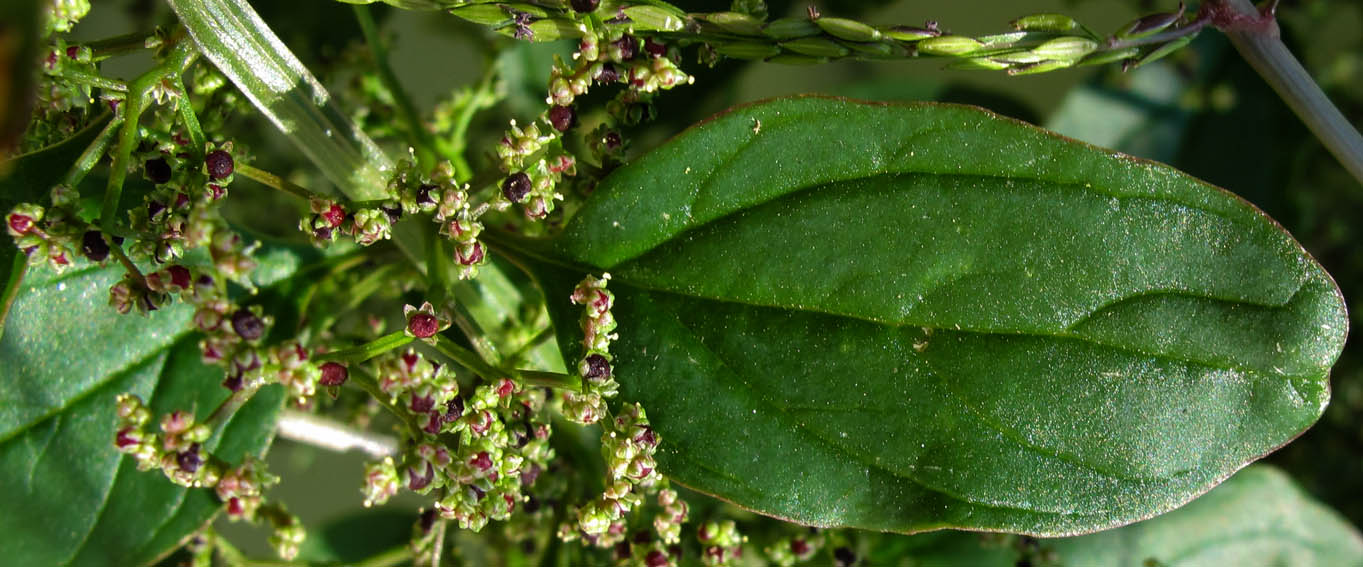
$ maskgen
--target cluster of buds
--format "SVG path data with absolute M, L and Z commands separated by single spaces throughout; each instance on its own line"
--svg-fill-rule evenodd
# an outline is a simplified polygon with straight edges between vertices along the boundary
M 465 413 L 464 401 L 458 397 L 458 383 L 448 367 L 428 359 L 413 349 L 408 349 L 400 353 L 384 355 L 376 363 L 379 389 L 389 396 L 389 403 L 408 411 L 416 423 L 425 434 L 433 437 L 456 428 L 456 423 Z
M 255 521 L 258 511 L 270 511 L 264 504 L 262 491 L 278 481 L 249 457 L 239 466 L 232 468 L 209 453 L 205 447 L 212 433 L 207 424 L 196 422 L 193 414 L 177 410 L 163 416 L 159 424 L 160 434 L 145 430 L 152 417 L 151 412 L 137 396 L 125 393 L 116 398 L 118 425 L 113 443 L 118 451 L 133 456 L 139 470 L 159 469 L 174 483 L 188 487 L 213 488 L 231 520 Z M 272 512 L 265 515 L 270 517 L 280 544 L 276 546 L 282 557 L 292 558 L 303 536 L 301 525 L 294 519 L 286 526 L 275 520 L 292 517 Z
M 315 394 L 317 386 L 323 377 L 323 369 L 310 359 L 308 351 L 298 341 L 289 341 L 268 349 L 262 374 L 270 381 L 281 383 L 299 406 L 306 405 Z
M 298 555 L 301 545 L 306 537 L 306 531 L 299 518 L 288 512 L 280 503 L 263 506 L 260 510 L 260 515 L 268 520 L 272 529 L 268 542 L 275 551 L 278 556 L 286 560 L 292 560 Z
M 681 526 L 688 520 L 689 508 L 687 503 L 681 499 L 677 492 L 669 488 L 665 488 L 657 492 L 657 502 L 659 509 L 653 520 L 653 526 L 660 540 L 669 545 L 680 543 Z
M 649 425 L 644 409 L 636 403 L 624 407 L 603 433 L 601 440 L 607 475 L 604 493 L 597 499 L 577 509 L 576 526 L 563 526 L 559 532 L 570 537 L 574 532 L 597 546 L 614 545 L 623 531 L 627 514 L 642 503 L 643 499 L 639 489 L 651 489 L 662 479 L 653 460 L 659 438 Z M 686 506 L 683 502 L 679 523 L 684 520 Z
M 47 263 L 57 270 L 62 270 L 70 266 L 72 255 L 63 239 L 55 238 L 41 226 L 45 213 L 44 208 L 34 204 L 24 203 L 15 207 L 6 217 L 6 229 L 22 252 L 26 254 L 30 264 Z
M 142 206 L 131 211 L 132 223 L 140 235 L 133 249 L 137 255 L 146 257 L 158 264 L 172 262 L 191 249 L 212 245 L 217 249 L 224 245 L 217 240 L 231 234 L 212 206 L 225 196 L 234 176 L 233 143 L 207 144 L 202 162 L 193 157 L 188 138 L 174 130 L 173 118 L 162 118 L 155 121 L 145 135 L 150 149 L 139 153 L 143 159 L 143 176 L 157 187 L 145 197 Z M 248 273 L 253 264 L 243 270 Z
M 90 10 L 89 0 L 53 0 L 42 3 L 45 14 L 46 36 L 56 32 L 69 32 Z
M 98 76 L 91 48 L 79 45 L 68 45 L 62 38 L 54 38 L 43 56 L 35 92 L 35 119 L 25 132 L 20 151 L 27 152 L 36 150 L 67 138 L 88 124 L 93 115 L 93 89 L 86 78 Z M 105 95 L 115 99 L 123 97 L 122 93 L 110 92 Z M 58 17 L 53 17 L 50 22 L 63 21 Z
M 551 429 L 542 412 L 545 396 L 541 389 L 522 390 L 514 381 L 502 378 L 479 385 L 465 398 L 459 395 L 457 383 L 444 367 L 428 360 L 412 349 L 383 359 L 377 363 L 380 388 L 390 396 L 390 401 L 418 431 L 408 440 L 399 460 L 389 459 L 367 465 L 364 492 L 366 505 L 381 504 L 402 488 L 421 494 L 435 494 L 434 513 L 466 529 L 479 530 L 492 520 L 507 520 L 525 498 L 525 491 L 531 487 L 554 454 L 548 444 Z M 454 435 L 458 443 L 451 446 L 436 437 L 442 434 Z
M 824 544 L 824 536 L 811 528 L 811 532 L 807 535 L 802 535 L 784 538 L 778 540 L 764 550 L 770 562 L 781 567 L 790 567 L 811 560 L 820 550 Z
M 697 535 L 702 548 L 702 564 L 711 567 L 715 567 L 731 565 L 734 560 L 742 556 L 743 544 L 747 541 L 747 537 L 740 534 L 733 519 L 721 521 L 710 521 L 700 526 Z
M 694 81 L 676 65 L 681 53 L 655 38 L 641 39 L 619 26 L 590 27 L 579 23 L 577 30 L 582 36 L 572 65 L 556 59 L 552 69 L 546 101 L 550 106 L 534 121 L 522 127 L 513 122 L 497 149 L 500 166 L 507 175 L 501 184 L 502 196 L 508 202 L 522 205 L 528 218 L 542 219 L 554 210 L 556 201 L 564 197 L 556 191 L 564 176 L 577 175 L 576 159 L 563 149 L 562 136 L 577 124 L 576 99 L 589 91 L 594 84 L 623 84 L 626 88 L 612 105 L 612 115 L 631 125 L 652 114 L 649 104 L 653 93 Z M 596 152 L 603 155 L 612 155 L 622 144 L 608 144 L 613 153 Z M 619 132 L 606 127 L 619 140 Z
M 329 199 L 313 197 L 310 201 L 311 216 L 299 221 L 299 228 L 308 235 L 311 242 L 316 246 L 323 247 L 332 242 L 341 234 L 347 234 L 359 245 L 368 246 L 390 238 L 393 224 L 400 220 L 403 214 L 403 207 L 398 201 L 387 201 L 377 206 L 360 208 L 351 211 L 338 202 Z
M 619 386 L 613 377 L 612 358 L 609 352 L 610 343 L 618 336 L 612 332 L 616 327 L 616 322 L 611 312 L 615 296 L 605 288 L 611 276 L 607 273 L 598 278 L 589 275 L 576 287 L 571 297 L 572 303 L 585 306 L 581 322 L 584 338 L 583 345 L 585 354 L 579 362 L 577 368 L 583 387 L 581 391 L 564 390 L 562 408 L 564 416 L 570 420 L 582 424 L 591 424 L 599 420 L 605 413 L 605 399 L 615 396 L 618 392 Z

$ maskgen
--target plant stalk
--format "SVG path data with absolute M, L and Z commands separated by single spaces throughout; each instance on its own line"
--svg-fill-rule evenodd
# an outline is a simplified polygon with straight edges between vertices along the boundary
M 1363 137 L 1328 98 L 1309 74 L 1281 40 L 1277 26 L 1270 15 L 1263 15 L 1247 0 L 1219 0 L 1223 5 L 1245 19 L 1269 18 L 1265 25 L 1241 25 L 1219 26 L 1237 50 L 1287 104 L 1355 179 L 1363 184 Z
M 372 457 L 379 458 L 396 454 L 398 445 L 397 440 L 389 436 L 356 429 L 341 423 L 312 414 L 289 409 L 285 409 L 281 415 L 278 424 L 278 433 L 281 437 L 336 452 L 346 452 L 352 450 L 359 450 Z

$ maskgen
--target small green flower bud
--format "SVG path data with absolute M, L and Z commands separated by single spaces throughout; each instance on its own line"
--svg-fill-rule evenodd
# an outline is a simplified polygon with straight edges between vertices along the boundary
M 637 31 L 655 31 L 674 32 L 683 30 L 685 15 L 659 6 L 646 4 L 631 6 L 623 8 L 624 15 L 632 20 L 631 27 Z
M 846 44 L 855 52 L 867 55 L 879 57 L 888 57 L 895 53 L 896 47 L 888 43 L 876 41 L 878 42 L 854 43 L 850 42 Z
M 1025 75 L 1038 74 L 1071 67 L 1075 65 L 1075 62 L 1071 60 L 1049 60 L 1036 63 L 1013 66 L 1007 70 L 1007 74 L 1018 76 Z
M 763 35 L 761 21 L 749 15 L 735 12 L 718 12 L 700 15 L 695 17 L 709 23 L 726 32 L 738 35 L 759 37 Z
M 1181 1 L 1177 12 L 1159 13 L 1142 17 L 1129 23 L 1114 34 L 1118 39 L 1134 39 L 1149 36 L 1164 30 L 1179 21 L 1185 12 L 1185 6 Z
M 1067 15 L 1051 13 L 1043 13 L 1024 16 L 1014 20 L 1011 23 L 1015 29 L 1025 31 L 1060 32 L 1068 32 L 1079 27 L 1079 23 Z
M 820 57 L 839 58 L 850 54 L 850 49 L 834 41 L 820 37 L 808 37 L 780 43 L 781 48 L 798 54 Z
M 512 22 L 512 16 L 499 4 L 472 4 L 448 9 L 448 13 L 467 21 L 485 26 L 504 26 Z
M 948 35 L 934 38 L 930 38 L 919 41 L 916 45 L 919 54 L 932 55 L 952 56 L 965 55 L 983 49 L 984 45 L 980 41 L 964 36 Z
M 762 29 L 763 33 L 769 37 L 779 40 L 786 40 L 819 35 L 823 31 L 818 25 L 806 18 L 782 18 L 766 23 Z
M 1128 49 L 1096 52 L 1085 57 L 1077 64 L 1082 65 L 1101 65 L 1129 59 L 1136 57 L 1140 53 L 1140 49 L 1136 47 L 1126 48 Z
M 948 69 L 959 70 L 1002 70 L 1010 68 L 1011 64 L 986 57 L 971 58 L 956 60 L 947 66 Z
M 722 43 L 715 45 L 715 51 L 720 55 L 736 59 L 753 60 L 761 60 L 781 53 L 781 49 L 768 43 L 735 41 Z
M 880 31 L 869 25 L 853 20 L 842 18 L 822 17 L 814 20 L 815 24 L 828 34 L 840 39 L 856 42 L 866 42 L 877 41 L 882 37 Z
M 893 26 L 881 29 L 882 33 L 886 36 L 899 41 L 908 42 L 915 42 L 930 38 L 938 37 L 942 35 L 940 30 L 935 27 Z
M 1124 65 L 1123 70 L 1128 70 L 1133 69 L 1160 59 L 1188 45 L 1195 36 L 1184 36 L 1165 43 L 1150 52 L 1138 60 L 1130 60 Z
M 1047 41 L 1032 49 L 1032 53 L 1045 59 L 1056 60 L 1078 60 L 1099 48 L 1097 42 L 1086 38 L 1071 36 L 1066 36 Z

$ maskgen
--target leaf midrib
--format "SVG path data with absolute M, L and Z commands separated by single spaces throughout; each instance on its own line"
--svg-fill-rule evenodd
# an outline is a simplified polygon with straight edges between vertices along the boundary
M 1323 374 L 1300 375 L 1294 374 L 1284 374 L 1234 365 L 1226 365 L 1167 354 L 1151 352 L 1135 347 L 1101 341 L 1091 337 L 1065 333 L 1052 333 L 1037 331 L 1011 331 L 942 326 L 930 323 L 906 322 L 900 323 L 883 321 L 854 314 L 835 312 L 796 305 L 767 304 L 739 298 L 710 296 L 674 289 L 667 289 L 638 283 L 612 273 L 612 283 L 623 284 L 645 292 L 665 294 L 686 298 L 768 309 L 796 311 L 846 319 L 874 324 L 895 329 L 914 327 L 926 329 L 975 334 L 1011 337 L 1032 337 L 1075 341 L 1132 355 L 1152 358 L 1164 361 L 1238 372 L 1258 378 L 1275 377 L 1283 379 L 1293 384 L 1295 390 L 1295 380 L 1316 380 Z M 1171 292 L 1145 292 L 1122 299 L 1160 295 L 1183 296 L 1199 299 L 1210 299 L 1205 297 L 1175 291 Z M 1280 310 L 1284 306 L 1261 305 L 1241 302 L 1227 301 L 1226 302 Z M 1081 322 L 1094 314 L 1090 312 Z M 1300 286 L 1293 296 L 1302 291 Z

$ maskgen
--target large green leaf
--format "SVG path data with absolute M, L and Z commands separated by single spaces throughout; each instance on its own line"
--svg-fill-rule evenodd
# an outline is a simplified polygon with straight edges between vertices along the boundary
M 222 371 L 201 364 L 195 339 L 183 331 L 193 310 L 182 304 L 155 312 L 150 317 L 120 316 L 106 305 L 108 287 L 119 279 L 122 269 L 87 267 L 60 276 L 44 269 L 32 272 L 14 305 L 6 334 L 0 341 L 0 364 L 5 376 L 0 382 L 0 486 L 6 487 L 6 504 L 0 511 L 0 557 L 22 565 L 133 565 L 147 563 L 174 547 L 188 534 L 204 524 L 220 507 L 209 490 L 187 490 L 174 485 L 157 472 L 141 472 L 112 447 L 116 424 L 114 397 L 129 390 L 145 398 L 158 415 L 176 409 L 193 409 L 204 417 L 229 393 L 218 385 Z M 260 454 L 271 440 L 274 422 L 284 396 L 279 387 L 269 387 L 236 412 L 207 448 L 232 463 L 249 454 Z
M 910 532 L 953 527 L 1050 535 L 1082 533 L 1136 521 L 1178 507 L 1311 426 L 1328 402 L 1327 371 L 1339 353 L 1347 330 L 1343 303 L 1330 277 L 1279 226 L 1245 201 L 1166 167 L 1084 145 L 977 109 L 946 105 L 876 105 L 821 98 L 795 98 L 742 107 L 703 124 L 608 177 L 552 246 L 554 261 L 612 273 L 620 338 L 612 348 L 624 400 L 642 402 L 661 437 L 659 468 L 678 482 L 766 514 L 809 524 Z M 580 356 L 576 308 L 551 300 L 567 357 Z M 581 271 L 538 268 L 550 298 L 564 298 Z

